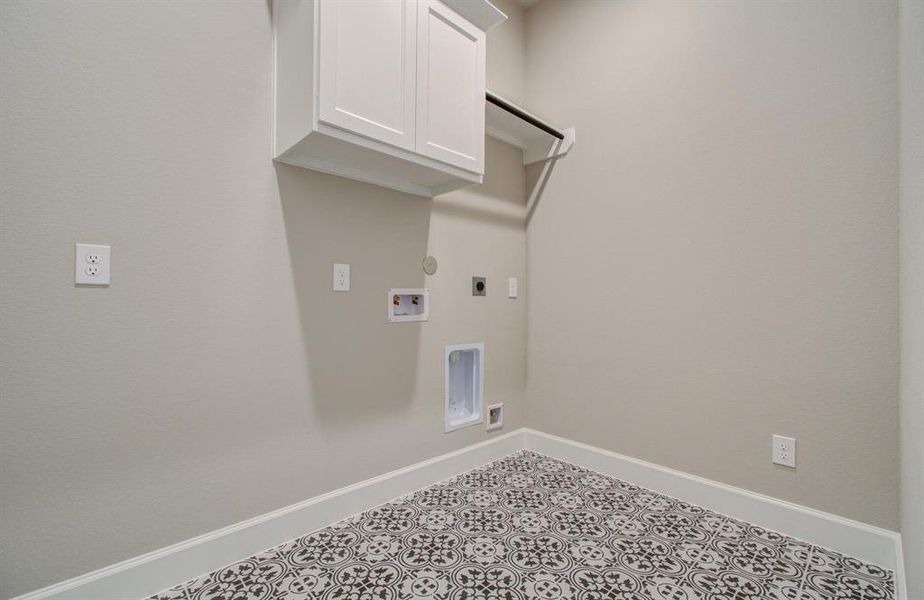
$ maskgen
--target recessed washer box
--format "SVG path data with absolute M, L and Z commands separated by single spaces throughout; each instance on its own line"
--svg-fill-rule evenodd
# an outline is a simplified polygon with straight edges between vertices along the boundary
M 425 288 L 392 288 L 388 290 L 386 299 L 387 305 L 387 322 L 404 322 L 425 321 L 429 320 L 429 290 Z
M 484 343 L 469 343 L 467 344 L 447 345 L 445 349 L 444 368 L 445 387 L 444 414 L 444 431 L 448 432 L 483 422 L 483 403 Z

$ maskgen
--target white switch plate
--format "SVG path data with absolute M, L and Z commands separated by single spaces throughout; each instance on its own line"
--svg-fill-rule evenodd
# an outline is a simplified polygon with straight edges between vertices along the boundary
M 333 263 L 333 291 L 350 291 L 350 264 Z
M 777 435 L 772 435 L 772 459 L 773 463 L 788 467 L 795 468 L 796 464 L 796 441 L 794 438 Z
M 508 298 L 518 298 L 518 282 L 517 278 L 512 277 L 508 279 Z
M 75 284 L 106 286 L 110 284 L 110 266 L 111 248 L 107 245 L 97 245 L 76 243 L 75 256 Z

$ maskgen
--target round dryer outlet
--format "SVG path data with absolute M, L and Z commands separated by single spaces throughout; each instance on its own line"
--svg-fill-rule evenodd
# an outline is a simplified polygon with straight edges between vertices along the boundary
M 486 278 L 484 277 L 474 276 L 476 277 L 472 277 L 472 296 L 486 296 Z

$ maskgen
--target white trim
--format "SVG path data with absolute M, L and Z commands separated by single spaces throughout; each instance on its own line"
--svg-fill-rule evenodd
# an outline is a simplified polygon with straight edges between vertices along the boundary
M 345 518 L 523 449 L 523 432 L 518 430 L 315 497 L 87 574 L 17 597 L 12 600 L 88 600 L 128 600 L 145 597 Z
M 308 169 L 365 183 L 387 188 L 406 193 L 431 199 L 436 193 L 433 189 L 421 185 L 394 180 L 387 180 L 369 175 L 363 170 L 339 162 L 321 159 L 313 156 L 288 152 L 274 159 L 274 161 Z M 450 184 L 446 185 L 453 190 L 458 188 L 451 188 Z
M 447 174 L 455 178 L 464 180 L 466 185 L 470 183 L 480 182 L 479 177 L 483 177 L 483 172 L 472 171 L 443 161 L 395 146 L 325 123 L 319 123 L 317 129 L 318 133 L 389 155 L 438 171 L 442 174 Z M 363 170 L 360 166 L 356 170 Z
M 529 449 L 649 488 L 654 490 L 881 566 L 896 572 L 896 599 L 907 600 L 901 538 L 898 533 L 738 488 L 564 438 L 525 428 L 521 429 L 333 491 L 173 545 L 12 599 L 17 600 L 75 599 L 122 600 L 145 597 L 291 539 L 520 450 Z
M 895 558 L 896 566 L 894 570 L 895 575 L 896 595 L 896 600 L 908 600 L 908 594 L 907 577 L 903 553 L 903 543 L 900 533 L 895 533 Z
M 528 449 L 615 477 L 641 486 L 792 537 L 816 544 L 891 570 L 897 574 L 899 600 L 906 597 L 902 591 L 904 585 L 901 562 L 901 538 L 899 533 L 760 494 L 651 463 L 564 438 L 525 428 L 525 442 Z

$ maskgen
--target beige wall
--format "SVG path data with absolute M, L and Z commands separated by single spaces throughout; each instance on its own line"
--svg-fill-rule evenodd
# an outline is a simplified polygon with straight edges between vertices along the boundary
M 578 143 L 570 156 L 556 164 L 525 231 L 523 224 L 525 184 L 518 151 L 488 139 L 486 183 L 431 201 L 270 162 L 271 38 L 266 3 L 0 3 L 0 247 L 0 482 L 0 598 L 25 592 L 485 438 L 481 427 L 443 435 L 441 353 L 446 342 L 486 341 L 488 400 L 506 402 L 508 431 L 522 424 L 885 527 L 898 524 L 897 144 L 896 5 L 892 3 L 544 2 L 527 12 L 505 0 L 498 3 L 511 19 L 488 36 L 488 87 L 563 125 L 577 125 Z M 429 324 L 387 325 L 382 304 L 385 287 L 429 285 L 435 302 Z M 113 244 L 113 285 L 106 290 L 74 288 L 72 254 L 75 241 Z M 799 469 L 791 471 L 769 464 L 769 435 L 775 432 L 798 437 Z M 331 262 L 352 263 L 353 291 L 330 293 Z M 486 274 L 491 292 L 484 300 L 468 296 L 471 274 Z M 428 252 L 441 260 L 438 275 L 424 278 L 418 262 Z M 520 300 L 505 299 L 505 277 L 522 276 Z M 529 414 L 523 401 L 528 366 Z
M 901 3 L 900 66 L 901 88 L 900 204 L 901 234 L 901 481 L 901 525 L 910 598 L 924 598 L 924 474 L 924 0 L 905 0 Z
M 488 89 L 518 103 L 525 103 L 526 87 L 526 12 L 517 4 L 516 0 L 491 0 L 491 2 L 507 16 L 507 20 L 500 26 L 489 31 L 487 42 L 488 50 L 487 72 L 486 76 Z
M 894 530 L 898 527 L 897 141 L 896 2 L 548 2 L 529 9 L 527 22 L 528 100 L 530 108 L 558 123 L 577 126 L 576 149 L 556 165 L 528 227 L 528 422 L 531 427 Z M 770 434 L 797 437 L 798 469 L 793 471 L 770 463 Z
M 525 300 L 507 300 L 502 281 L 525 271 L 524 180 L 519 151 L 489 140 L 486 184 L 446 196 L 436 202 L 286 166 L 275 168 L 270 160 L 272 43 L 266 2 L 120 3 L 22 3 L 0 2 L 0 181 L 0 233 L 4 257 L 0 264 L 0 482 L 0 597 L 9 597 L 86 572 L 486 438 L 482 425 L 445 435 L 442 430 L 442 345 L 483 340 L 486 345 L 486 400 L 506 402 L 506 431 L 522 426 L 525 377 Z M 73 285 L 73 244 L 78 241 L 113 245 L 112 287 L 80 290 Z M 427 324 L 386 324 L 385 288 L 422 285 L 432 288 L 433 312 Z M 503 54 L 522 45 L 521 32 L 500 27 L 488 39 L 492 73 L 523 58 Z M 332 261 L 351 262 L 353 290 L 346 295 L 330 292 Z M 487 298 L 470 297 L 470 276 L 487 275 L 491 291 Z M 429 251 L 441 262 L 437 275 L 425 278 L 419 262 Z M 520 95 L 514 81 L 489 82 Z

